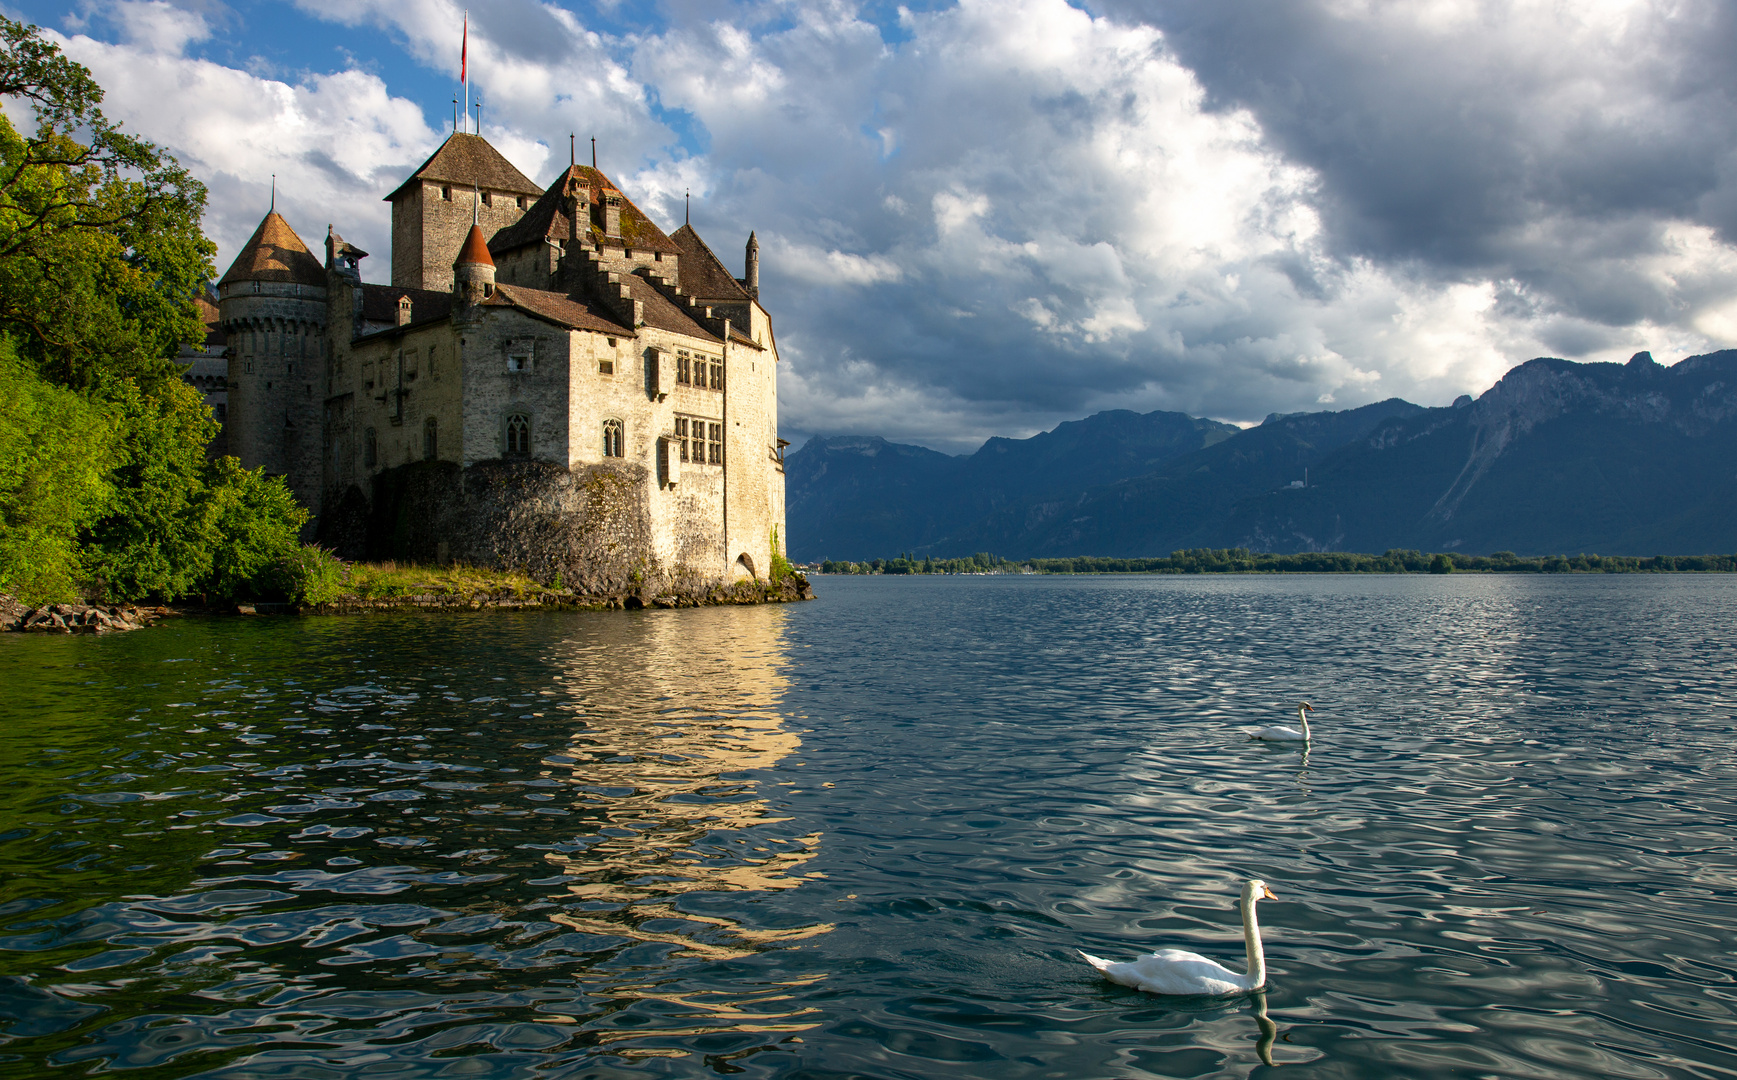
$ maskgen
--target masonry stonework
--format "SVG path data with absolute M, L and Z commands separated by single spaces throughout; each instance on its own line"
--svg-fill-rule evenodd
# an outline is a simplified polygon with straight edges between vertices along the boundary
M 720 597 L 734 581 L 766 579 L 785 544 L 782 447 L 777 428 L 777 353 L 771 322 L 757 295 L 757 241 L 750 239 L 745 279 L 733 277 L 689 225 L 667 236 L 597 169 L 571 166 L 539 191 L 479 136 L 454 135 L 393 194 L 392 286 L 364 283 L 361 252 L 329 228 L 323 266 L 280 217 L 271 213 L 220 284 L 219 309 L 229 340 L 230 445 L 246 465 L 282 474 L 314 513 L 317 536 L 344 556 L 466 563 L 515 569 L 601 598 Z

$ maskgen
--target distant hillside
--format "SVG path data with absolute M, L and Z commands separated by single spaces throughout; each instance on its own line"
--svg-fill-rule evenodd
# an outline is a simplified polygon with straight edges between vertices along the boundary
M 788 520 L 794 558 L 864 559 L 913 548 L 955 550 L 953 535 L 1000 509 L 1145 474 L 1178 456 L 1225 440 L 1239 431 L 1234 426 L 1172 412 L 1137 413 L 1120 409 L 1061 424 L 1055 429 L 1024 440 L 992 438 L 973 455 L 953 457 L 920 447 L 890 443 L 880 437 L 815 438 L 788 456 L 786 466 Z
M 1737 349 L 1686 359 L 1666 369 L 1643 352 L 1624 365 L 1536 359 L 1514 369 L 1476 401 L 1386 422 L 1321 465 L 1308 491 L 1269 491 L 1238 506 L 1218 532 L 1263 550 L 1382 550 L 1393 547 L 1475 552 L 1511 550 L 1523 553 L 1683 554 L 1737 551 Z
M 1526 553 L 1682 554 L 1737 551 L 1737 351 L 1723 351 L 1662 368 L 1643 352 L 1624 366 L 1538 359 L 1519 366 L 1477 400 L 1430 410 L 1396 399 L 1351 410 L 1276 416 L 1248 431 L 1172 413 L 1104 413 L 1026 440 L 992 440 L 974 455 L 958 458 L 869 438 L 813 440 L 789 461 L 789 514 L 795 557 L 861 559 L 908 551 L 945 558 L 987 550 L 1015 556 L 1152 556 L 1190 547 L 1245 547 L 1262 552 L 1425 550 Z

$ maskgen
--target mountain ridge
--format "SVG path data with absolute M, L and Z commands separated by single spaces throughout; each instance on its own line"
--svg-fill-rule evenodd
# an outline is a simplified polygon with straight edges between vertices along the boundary
M 1151 556 L 1191 547 L 1244 547 L 1261 552 L 1424 550 L 1689 554 L 1737 549 L 1737 466 L 1725 465 L 1737 457 L 1737 350 L 1724 350 L 1662 366 L 1645 352 L 1620 365 L 1537 358 L 1516 366 L 1474 401 L 1467 395 L 1449 406 L 1426 408 L 1395 398 L 1349 410 L 1269 415 L 1264 424 L 1244 430 L 1175 413 L 1103 412 L 1024 440 L 991 439 L 973 455 L 955 457 L 862 435 L 812 441 L 790 456 L 792 535 L 796 558 L 872 558 L 904 550 L 943 558 L 987 550 L 1025 557 L 1077 555 Z

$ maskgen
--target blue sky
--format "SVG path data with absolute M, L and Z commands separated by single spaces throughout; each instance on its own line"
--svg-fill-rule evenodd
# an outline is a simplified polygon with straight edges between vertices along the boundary
M 763 242 L 763 293 L 779 331 L 785 434 L 879 434 L 956 452 L 1106 408 L 1173 409 L 1247 423 L 1274 411 L 1348 407 L 1395 395 L 1432 405 L 1484 390 L 1509 367 L 1538 354 L 1615 361 L 1646 348 L 1666 362 L 1737 339 L 1737 123 L 1731 6 L 1706 0 L 1506 0 L 1197 0 L 964 0 L 956 4 L 488 0 L 471 4 L 472 71 L 488 138 L 536 181 L 563 165 L 567 133 L 599 138 L 601 164 L 666 227 L 680 224 L 682 192 L 693 189 L 695 226 L 733 262 L 751 228 Z M 14 3 L 5 10 L 49 29 L 108 89 L 108 114 L 175 151 L 211 188 L 207 225 L 225 266 L 266 209 L 275 172 L 279 208 L 312 246 L 330 224 L 369 251 L 390 251 L 382 199 L 449 131 L 463 0 L 88 0 L 79 4 Z M 375 281 L 390 275 L 383 253 L 364 264 Z

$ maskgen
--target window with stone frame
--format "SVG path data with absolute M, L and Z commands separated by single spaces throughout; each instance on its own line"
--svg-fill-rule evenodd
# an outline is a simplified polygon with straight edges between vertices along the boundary
M 623 422 L 619 419 L 611 418 L 603 421 L 602 428 L 604 457 L 624 458 Z
M 679 460 L 683 462 L 690 462 L 690 419 L 678 416 L 675 420 L 676 441 L 679 451 Z
M 721 423 L 707 423 L 708 437 L 707 443 L 708 449 L 708 464 L 723 465 L 723 428 Z
M 721 361 L 714 361 L 709 364 L 710 370 L 710 389 L 720 391 L 723 389 L 723 367 Z
M 423 455 L 425 460 L 435 460 L 438 456 L 438 426 L 436 417 L 429 417 L 425 420 L 424 431 L 424 440 Z
M 680 385 L 693 385 L 693 358 L 685 351 L 678 350 L 677 357 L 676 382 Z
M 531 437 L 530 417 L 524 413 L 513 413 L 508 416 L 505 422 L 504 441 L 504 456 L 512 458 L 520 458 L 530 456 Z

